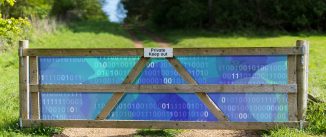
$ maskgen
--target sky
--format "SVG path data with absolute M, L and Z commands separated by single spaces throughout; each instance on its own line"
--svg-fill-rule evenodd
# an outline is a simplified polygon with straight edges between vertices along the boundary
M 124 20 L 127 16 L 127 11 L 124 7 L 123 2 L 122 4 L 121 0 L 104 0 L 102 3 L 102 9 L 106 15 L 107 15 L 110 22 L 117 23 L 123 23 Z

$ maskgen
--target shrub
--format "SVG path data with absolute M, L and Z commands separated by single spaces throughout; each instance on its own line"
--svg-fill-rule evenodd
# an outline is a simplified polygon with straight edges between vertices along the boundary
M 12 18 L 6 19 L 2 18 L 1 12 L 0 15 L 0 51 L 1 51 L 11 45 L 15 45 L 15 41 L 16 42 L 20 39 L 26 39 L 30 31 L 31 27 L 30 23 L 27 18 L 16 18 L 18 19 Z M 5 1 L 11 5 L 13 5 L 14 0 L 7 0 Z M 0 0 L 0 4 L 4 4 L 5 2 Z
M 53 4 L 51 13 L 52 15 L 62 19 L 98 19 L 105 18 L 105 16 L 101 9 L 101 6 L 99 0 L 55 0 Z
M 309 102 L 308 106 L 307 117 L 307 121 L 309 121 L 309 125 L 306 129 L 314 133 L 319 134 L 326 134 L 326 103 L 323 102 L 319 103 Z

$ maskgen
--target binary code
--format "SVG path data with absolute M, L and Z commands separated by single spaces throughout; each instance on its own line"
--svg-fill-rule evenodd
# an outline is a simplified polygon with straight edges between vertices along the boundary
M 189 74 L 196 80 L 198 84 L 287 84 L 287 56 L 197 56 L 189 57 L 189 56 L 176 57 L 186 69 Z M 219 121 L 214 116 L 195 94 L 191 93 L 127 93 L 124 97 L 107 118 L 113 120 L 155 120 L 178 121 Z M 40 57 L 40 84 L 121 84 L 136 63 L 140 57 Z M 208 94 L 213 101 L 231 121 L 244 122 L 277 122 L 288 121 L 288 109 L 287 94 L 278 93 L 210 93 Z M 112 95 L 112 93 L 61 93 L 59 91 L 55 93 L 41 93 L 41 119 L 95 119 Z M 151 59 L 143 71 L 133 84 L 188 84 L 166 59 Z

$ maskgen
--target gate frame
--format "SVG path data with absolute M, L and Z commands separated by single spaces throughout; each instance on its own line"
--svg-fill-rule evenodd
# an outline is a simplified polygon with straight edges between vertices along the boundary
M 166 58 L 174 68 L 188 84 L 154 85 L 134 85 L 133 82 L 142 71 L 151 58 L 143 58 L 144 52 L 143 48 L 103 48 L 83 49 L 79 48 L 61 49 L 40 49 L 28 48 L 29 42 L 28 40 L 19 41 L 19 86 L 20 108 L 20 127 L 30 127 L 39 125 L 65 127 L 112 128 L 166 128 L 189 129 L 239 129 L 250 130 L 270 129 L 284 126 L 288 127 L 301 128 L 305 125 L 305 115 L 307 107 L 308 91 L 308 74 L 309 52 L 309 42 L 304 40 L 296 40 L 296 47 L 253 47 L 221 48 L 174 48 L 174 56 L 218 56 L 233 55 L 237 56 L 246 55 L 286 55 L 288 63 L 288 84 L 262 84 L 256 85 L 234 84 L 235 85 L 220 84 L 198 85 L 197 83 L 178 60 L 174 57 L 170 58 Z M 39 84 L 38 56 L 135 56 L 141 57 L 125 79 L 122 84 L 94 85 L 43 85 Z M 218 122 L 173 121 L 155 121 L 133 120 L 104 120 L 111 112 L 127 92 L 146 93 L 195 93 L 218 120 Z M 288 93 L 288 114 L 289 122 L 230 122 L 220 109 L 210 98 L 207 94 L 214 92 L 243 93 Z M 55 92 L 59 91 L 64 92 L 113 92 L 113 96 L 108 101 L 95 120 L 40 120 L 40 105 L 39 100 L 41 92 Z

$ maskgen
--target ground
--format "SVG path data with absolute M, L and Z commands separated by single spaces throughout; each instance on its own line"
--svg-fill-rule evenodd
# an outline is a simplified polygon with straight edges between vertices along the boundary
M 30 47 L 35 48 L 85 48 L 90 47 L 94 48 L 113 47 L 120 47 L 127 48 L 144 46 L 145 47 L 169 46 L 174 48 L 185 47 L 214 47 L 263 46 L 294 46 L 296 40 L 301 39 L 309 40 L 311 45 L 310 49 L 309 82 L 309 92 L 323 100 L 326 100 L 326 91 L 325 77 L 326 71 L 322 68 L 326 68 L 326 36 L 318 33 L 301 33 L 297 34 L 281 33 L 248 33 L 242 33 L 229 34 L 219 33 L 200 30 L 195 30 L 183 31 L 179 30 L 169 31 L 152 31 L 141 29 L 131 29 L 125 26 L 116 25 L 105 22 L 83 22 L 72 25 L 67 25 L 50 34 L 44 33 L 41 35 L 32 36 Z M 0 136 L 31 136 L 35 135 L 44 136 L 48 136 L 53 133 L 60 132 L 60 129 L 52 128 L 41 128 L 20 130 L 17 125 L 18 121 L 18 58 L 16 48 L 0 54 L 0 73 L 2 74 L 0 78 L 0 91 L 2 92 L 0 98 L 0 128 Z M 178 136 L 207 136 L 212 135 L 229 136 L 242 136 L 246 135 L 251 136 L 258 133 L 254 132 L 215 130 L 187 130 L 178 132 Z M 74 129 L 66 128 L 61 135 L 88 135 L 94 133 L 98 137 L 100 132 L 107 136 L 107 133 L 120 133 L 111 135 L 118 136 L 129 135 L 135 133 L 135 129 L 124 130 L 118 129 L 108 129 L 104 130 L 96 129 Z M 316 132 L 311 130 L 304 132 L 292 129 L 284 129 L 276 130 L 265 135 L 277 136 L 287 134 L 293 136 L 320 135 L 325 134 L 325 128 L 326 124 L 320 123 L 321 127 L 317 127 L 322 131 Z M 320 116 L 322 118 L 316 121 L 324 121 L 325 114 L 313 114 L 314 117 Z M 170 131 L 166 131 L 157 133 L 166 133 L 169 135 Z M 152 131 L 141 132 L 148 133 Z

